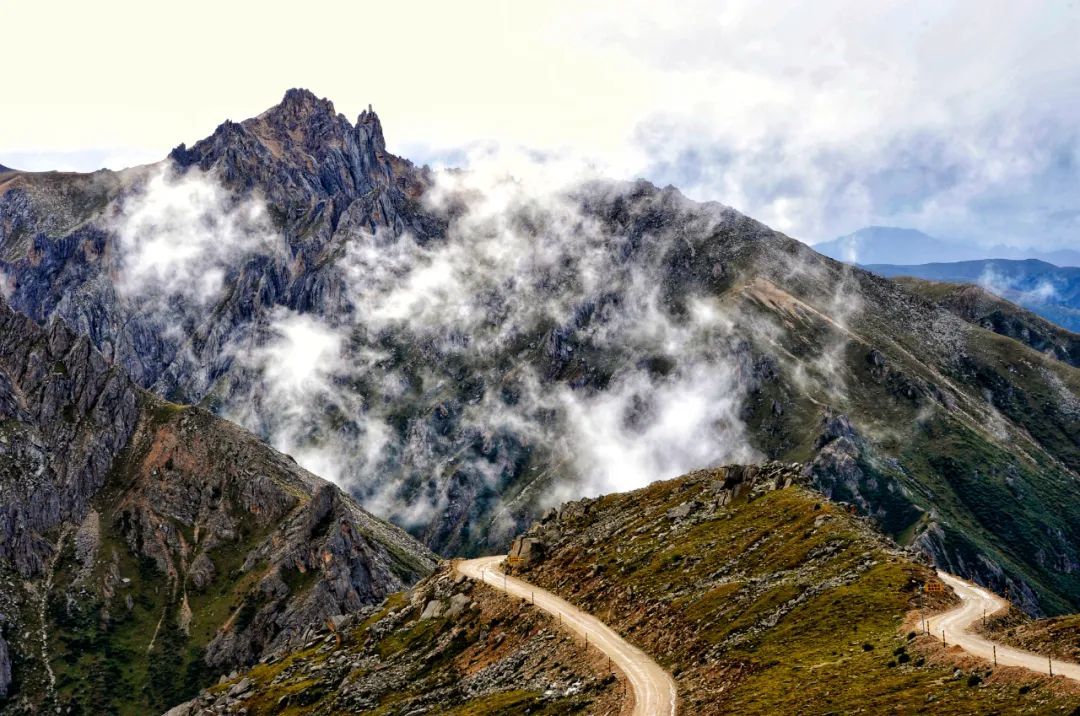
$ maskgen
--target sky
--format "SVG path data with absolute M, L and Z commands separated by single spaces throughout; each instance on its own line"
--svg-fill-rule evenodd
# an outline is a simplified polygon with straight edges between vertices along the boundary
M 587 162 L 612 176 L 673 184 L 695 199 L 720 201 L 807 242 L 831 239 L 869 225 L 905 226 L 956 240 L 1046 248 L 1080 247 L 1080 5 L 1077 0 L 1036 2 L 847 2 L 678 2 L 513 2 L 209 2 L 170 4 L 102 0 L 97 3 L 0 0 L 6 62 L 0 164 L 28 170 L 115 168 L 159 160 L 177 143 L 198 141 L 225 119 L 242 120 L 276 104 L 288 87 L 307 87 L 353 118 L 371 103 L 382 118 L 390 149 L 419 162 L 465 164 L 480 151 L 518 149 Z

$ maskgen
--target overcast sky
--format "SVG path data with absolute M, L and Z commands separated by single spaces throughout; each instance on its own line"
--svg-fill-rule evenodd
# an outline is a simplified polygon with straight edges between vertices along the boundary
M 26 169 L 118 167 L 161 159 L 174 145 L 207 136 L 221 120 L 251 117 L 280 100 L 285 89 L 298 85 L 330 98 L 351 119 L 371 102 L 382 118 L 391 149 L 422 162 L 462 161 L 475 146 L 523 147 L 585 158 L 613 175 L 675 184 L 694 198 L 719 200 L 805 241 L 824 240 L 874 223 L 918 228 L 937 235 L 986 243 L 1080 247 L 1080 7 L 1076 0 L 1055 2 L 843 2 L 519 2 L 204 2 L 73 2 L 0 0 L 5 62 L 0 163 Z

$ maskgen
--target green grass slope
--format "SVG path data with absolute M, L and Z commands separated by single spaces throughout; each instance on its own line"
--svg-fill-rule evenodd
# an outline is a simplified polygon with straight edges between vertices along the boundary
M 544 558 L 515 570 L 518 575 L 552 591 L 600 617 L 671 670 L 678 682 L 684 711 L 697 714 L 756 713 L 873 713 L 878 714 L 1069 713 L 1080 704 L 1080 696 L 1061 696 L 1041 678 L 998 678 L 981 667 L 961 672 L 932 653 L 934 640 L 909 634 L 904 625 L 914 612 L 948 607 L 948 598 L 923 593 L 923 585 L 934 580 L 933 571 L 890 543 L 862 519 L 802 486 L 782 487 L 797 478 L 797 470 L 771 464 L 760 470 L 726 469 L 699 472 L 633 492 L 567 504 L 528 531 L 544 543 Z

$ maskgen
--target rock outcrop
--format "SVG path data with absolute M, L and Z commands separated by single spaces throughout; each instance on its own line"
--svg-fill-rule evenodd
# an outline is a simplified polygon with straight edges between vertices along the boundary
M 0 301 L 0 557 L 10 561 L 25 578 L 39 575 L 54 549 L 44 534 L 66 521 L 81 522 L 95 493 L 103 486 L 114 460 L 127 445 L 138 418 L 138 391 L 117 368 L 109 364 L 85 337 L 77 337 L 58 319 L 45 331 Z

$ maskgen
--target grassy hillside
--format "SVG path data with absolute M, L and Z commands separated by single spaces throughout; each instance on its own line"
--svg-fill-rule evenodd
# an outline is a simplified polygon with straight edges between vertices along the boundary
M 1076 367 L 1080 366 L 1080 335 L 1053 323 L 1005 299 L 990 293 L 979 286 L 940 282 L 911 277 L 896 277 L 894 281 L 912 291 L 924 296 L 963 319 L 993 332 L 1013 338 L 1040 352 Z
M 704 471 L 637 491 L 566 504 L 527 533 L 544 541 L 544 558 L 518 570 L 519 576 L 551 590 L 600 617 L 661 662 L 676 676 L 686 712 L 698 714 L 745 713 L 1068 713 L 1080 704 L 1080 697 L 1057 697 L 1044 680 L 1033 676 L 1019 681 L 990 674 L 983 668 L 956 671 L 935 652 L 934 639 L 918 637 L 903 625 L 917 610 L 946 608 L 949 600 L 922 593 L 923 585 L 934 579 L 932 570 L 891 545 L 864 521 L 802 486 L 774 489 L 796 478 L 796 470 L 774 465 L 760 471 L 737 469 Z
M 896 540 L 919 548 L 941 566 L 1003 591 L 1007 586 L 1026 610 L 1035 613 L 1066 613 L 1079 609 L 1080 587 L 1080 505 L 1074 500 L 1080 463 L 1080 371 L 1017 340 L 968 323 L 953 314 L 935 316 L 923 300 L 890 284 L 852 273 L 849 300 L 857 307 L 843 323 L 819 309 L 826 303 L 816 280 L 794 292 L 761 280 L 728 292 L 726 300 L 741 319 L 740 327 L 763 357 L 745 412 L 758 446 L 767 457 L 807 462 L 815 485 L 834 499 L 853 504 Z M 891 307 L 871 311 L 870 305 Z
M 1068 331 L 1080 331 L 1080 269 L 1075 266 L 1059 266 L 1037 260 L 1015 260 L 988 259 L 984 260 L 914 265 L 866 265 L 867 269 L 885 277 L 914 277 L 930 281 L 954 284 L 955 288 L 962 289 L 964 284 L 984 287 L 1003 299 L 1002 303 L 1012 302 Z

